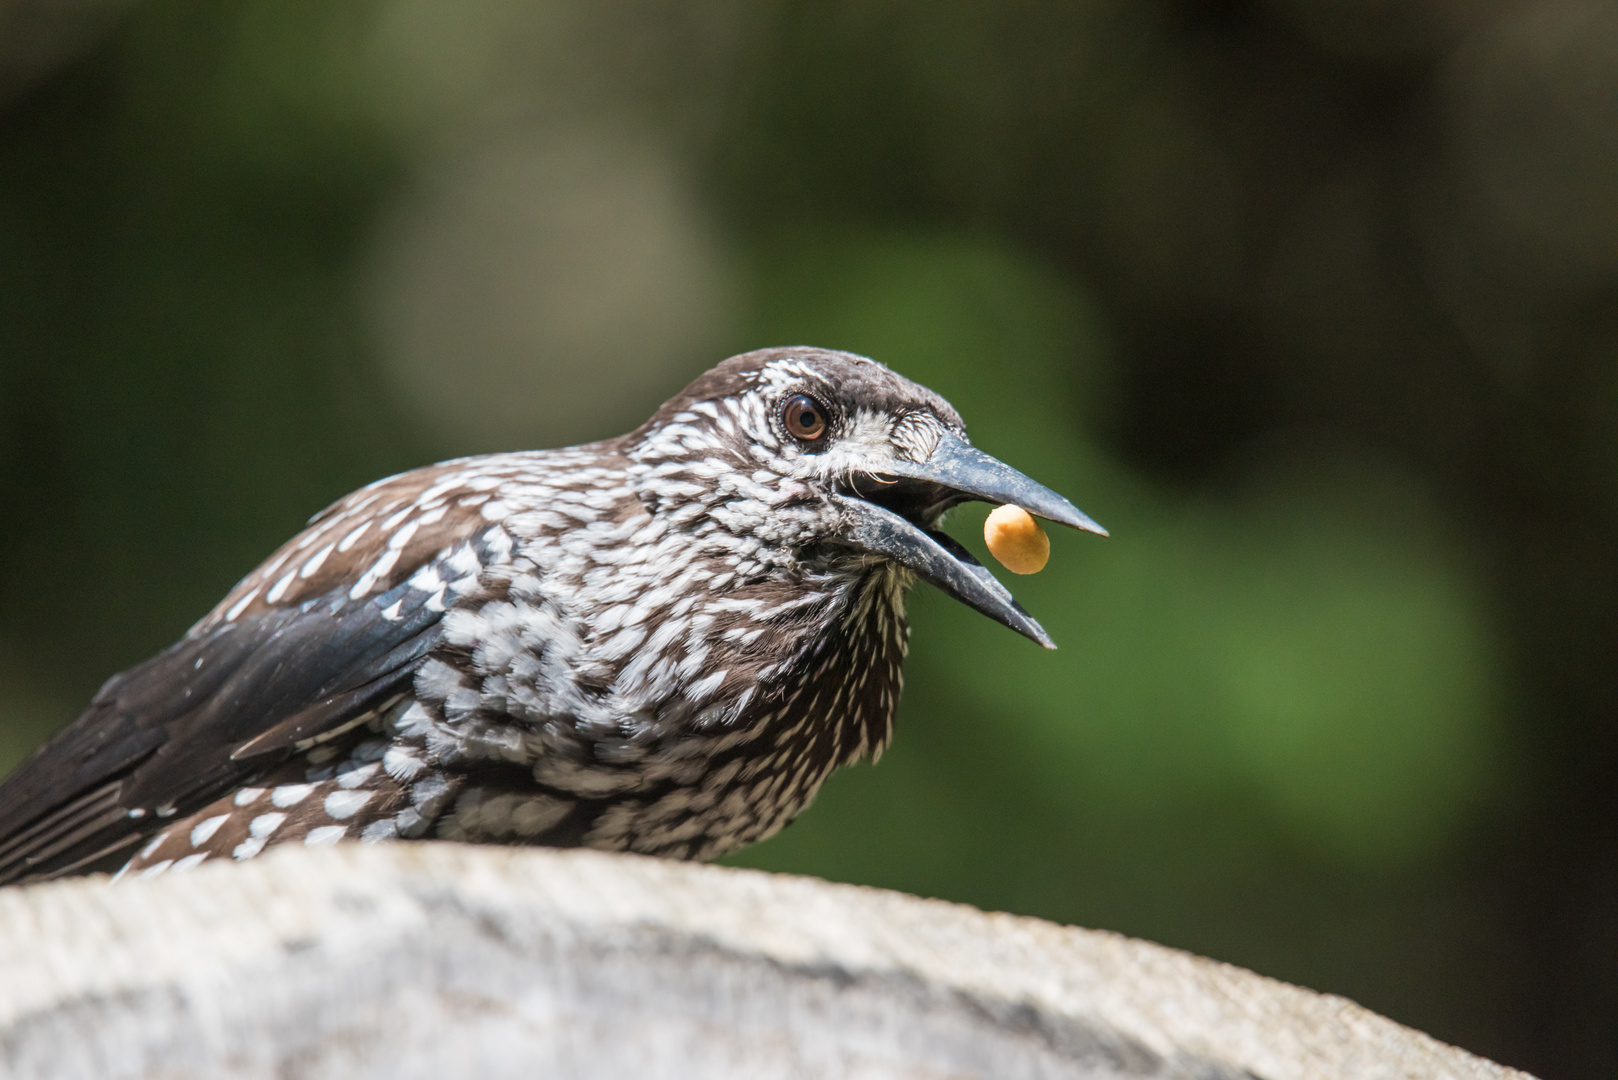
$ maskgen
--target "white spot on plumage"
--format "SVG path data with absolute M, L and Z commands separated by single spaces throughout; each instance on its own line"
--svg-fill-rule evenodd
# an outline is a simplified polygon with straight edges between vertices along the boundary
M 392 746 L 386 752 L 382 761 L 383 768 L 391 778 L 401 781 L 410 781 L 427 766 L 410 747 Z
M 341 772 L 336 779 L 342 789 L 353 789 L 358 787 L 377 773 L 380 767 L 380 762 L 373 762 Z
M 385 551 L 360 578 L 350 590 L 348 595 L 350 599 L 360 599 L 372 591 L 382 577 L 390 571 L 399 558 L 401 553 L 399 549 L 390 548 Z
M 337 552 L 345 553 L 372 527 L 373 521 L 367 520 L 343 537 L 337 546 Z
M 277 603 L 287 591 L 297 574 L 297 570 L 290 570 L 274 584 L 265 596 L 266 602 L 272 604 Z
M 348 826 L 338 825 L 314 827 L 305 835 L 304 842 L 307 846 L 324 846 L 334 844 L 343 838 L 348 830 Z
M 484 532 L 484 541 L 490 553 L 496 561 L 504 561 L 510 557 L 514 544 L 512 537 L 504 528 L 494 527 Z
M 240 860 L 246 860 L 254 857 L 263 850 L 267 843 L 268 836 L 256 838 L 252 837 L 238 844 L 232 851 L 233 858 Z
M 271 793 L 271 803 L 278 808 L 285 808 L 293 806 L 307 798 L 315 790 L 317 785 L 312 783 L 285 785 L 274 788 Z
M 375 793 L 371 791 L 359 790 L 338 790 L 328 794 L 324 801 L 325 812 L 335 820 L 342 821 L 352 817 L 369 802 Z
M 271 812 L 254 817 L 249 824 L 249 836 L 253 838 L 267 838 L 286 820 L 287 814 L 276 812 Z
M 328 543 L 305 562 L 299 571 L 299 577 L 306 579 L 314 575 L 321 567 L 336 547 L 334 543 Z
M 699 680 L 690 686 L 688 693 L 691 700 L 700 702 L 705 700 L 718 690 L 728 672 L 724 670 L 719 670 Z
M 255 587 L 235 603 L 225 614 L 225 622 L 234 621 L 252 602 L 258 596 L 260 589 Z
M 481 569 L 481 565 L 475 552 L 470 545 L 462 544 L 456 547 L 443 561 L 445 568 L 452 574 L 458 577 L 475 574 Z
M 230 813 L 209 817 L 193 827 L 189 836 L 191 847 L 199 847 L 206 843 L 229 818 Z
M 397 550 L 404 548 L 419 529 L 420 521 L 410 521 L 397 529 L 389 539 L 388 548 Z

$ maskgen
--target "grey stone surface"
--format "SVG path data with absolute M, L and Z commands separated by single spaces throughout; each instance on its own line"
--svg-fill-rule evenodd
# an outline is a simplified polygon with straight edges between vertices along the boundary
M 908 896 L 791 877 L 606 854 L 411 844 L 278 849 L 252 862 L 110 885 L 99 878 L 0 891 L 0 1074 L 10 1078 L 259 1077 L 886 1077 L 1477 1078 L 1524 1076 L 1441 1044 L 1352 1004 L 1149 943 Z

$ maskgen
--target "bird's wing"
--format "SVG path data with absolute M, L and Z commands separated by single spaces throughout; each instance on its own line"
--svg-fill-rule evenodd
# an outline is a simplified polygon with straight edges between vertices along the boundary
M 512 538 L 478 512 L 490 489 L 467 488 L 464 462 L 404 474 L 356 493 L 316 517 L 306 529 L 239 584 L 223 602 L 171 649 L 109 680 L 82 715 L 32 755 L 0 787 L 0 883 L 91 869 L 125 858 L 133 847 L 175 815 L 199 806 L 292 754 L 361 722 L 409 690 L 415 669 L 438 639 L 442 613 L 484 589 L 485 569 L 510 559 Z

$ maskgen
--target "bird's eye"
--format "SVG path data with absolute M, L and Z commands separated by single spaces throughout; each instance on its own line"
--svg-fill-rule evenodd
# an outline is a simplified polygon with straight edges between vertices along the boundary
M 827 428 L 827 411 L 821 403 L 807 394 L 797 393 L 788 398 L 782 406 L 782 421 L 787 431 L 797 439 L 812 442 L 817 441 L 824 436 Z

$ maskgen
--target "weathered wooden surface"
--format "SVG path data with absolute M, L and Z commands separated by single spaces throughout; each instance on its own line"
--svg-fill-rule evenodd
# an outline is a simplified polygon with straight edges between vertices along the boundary
M 880 891 L 766 874 L 594 853 L 402 844 L 317 850 L 282 847 L 253 862 L 111 885 L 98 879 L 0 891 L 0 1073 L 7 1077 L 285 1077 L 882 1077 L 1501 1078 L 1524 1075 L 1467 1055 L 1351 1004 L 1148 943 Z

